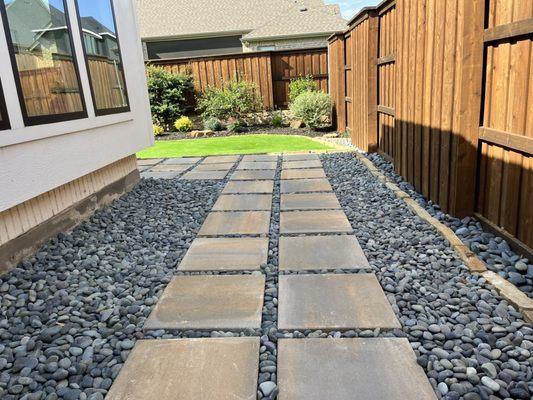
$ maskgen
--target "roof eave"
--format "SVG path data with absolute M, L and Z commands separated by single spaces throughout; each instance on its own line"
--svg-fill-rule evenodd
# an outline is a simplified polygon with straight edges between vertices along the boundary
M 240 35 L 244 35 L 251 32 L 251 28 L 246 30 L 227 31 L 219 32 L 206 32 L 189 34 L 177 35 L 151 36 L 145 36 L 141 37 L 141 41 L 145 42 L 158 41 L 184 40 L 191 39 L 201 39 L 205 38 L 233 36 Z
M 336 35 L 344 31 L 341 30 L 337 31 L 318 32 L 299 34 L 281 35 L 277 35 L 254 37 L 249 38 L 245 37 L 241 38 L 241 42 L 254 42 L 268 40 L 273 40 L 292 39 L 303 38 L 320 37 L 320 36 L 328 38 L 332 35 Z

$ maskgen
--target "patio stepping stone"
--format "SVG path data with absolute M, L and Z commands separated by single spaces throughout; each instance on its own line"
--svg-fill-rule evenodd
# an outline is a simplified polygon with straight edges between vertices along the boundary
M 179 165 L 183 164 L 187 164 L 189 165 L 194 164 L 201 160 L 201 158 L 199 157 L 182 157 L 180 158 L 169 158 L 164 160 L 162 164 L 169 164 L 173 165 L 177 164 Z
M 283 157 L 283 161 L 296 161 L 315 160 L 319 160 L 319 156 L 317 154 L 309 153 L 306 153 L 302 154 L 284 154 Z
M 331 209 L 340 209 L 341 206 L 335 194 L 331 192 L 332 193 L 306 193 L 284 194 L 281 195 L 281 200 L 280 207 L 281 211 L 296 210 L 308 210 Z
M 277 161 L 278 157 L 279 156 L 273 155 L 257 154 L 259 155 L 245 155 L 242 160 L 244 162 L 262 162 Z
M 190 329 L 211 330 L 225 330 L 253 328 L 260 328 L 264 295 L 265 279 L 264 275 L 210 275 L 176 276 L 170 281 L 159 300 L 142 328 L 146 331 L 163 329 L 178 330 Z
M 295 169 L 283 170 L 281 174 L 281 180 L 300 179 L 326 178 L 325 171 L 321 168 L 315 168 L 311 169 Z
M 224 194 L 247 194 L 258 193 L 271 194 L 273 191 L 273 186 L 274 184 L 272 180 L 266 180 L 262 181 L 229 181 L 226 185 L 222 192 Z
M 332 187 L 327 179 L 298 179 L 294 180 L 282 180 L 280 183 L 280 189 L 281 193 L 296 193 L 319 192 L 332 192 Z
M 227 175 L 229 171 L 225 170 L 226 171 L 196 171 L 192 170 L 183 175 L 180 179 L 187 180 L 220 180 L 224 179 Z
M 278 328 L 290 330 L 321 329 L 334 330 L 343 329 L 392 329 L 401 327 L 375 275 L 371 274 L 311 274 L 307 275 L 279 275 L 278 316 Z
M 157 159 L 137 159 L 137 164 L 140 166 L 148 166 L 155 165 L 161 162 L 164 159 L 159 158 Z
M 205 220 L 198 234 L 199 236 L 236 235 L 268 234 L 270 223 L 270 211 L 244 211 L 242 212 L 211 212 Z
M 417 363 L 415 355 L 407 339 L 403 338 L 343 338 L 339 339 L 279 339 L 278 344 L 278 379 L 279 391 L 278 400 L 356 400 L 436 400 L 437 398 L 423 370 Z
M 141 173 L 141 177 L 146 179 L 150 178 L 159 179 L 173 179 L 177 177 L 180 173 L 179 171 L 169 172 L 161 172 L 157 171 L 153 172 L 151 169 Z
M 184 271 L 216 271 L 243 270 L 259 270 L 261 265 L 267 263 L 268 251 L 268 238 L 196 238 L 192 243 L 186 254 L 180 264 L 177 270 Z
M 272 195 L 266 194 L 239 194 L 235 195 L 221 195 L 216 202 L 211 211 L 249 211 L 260 210 L 270 211 L 272 207 Z
M 273 180 L 275 177 L 275 170 L 237 170 L 231 175 L 230 180 Z
M 242 161 L 237 165 L 237 170 L 275 170 L 277 167 L 277 162 L 273 161 L 274 162 L 246 162 Z
M 339 210 L 324 210 L 320 211 L 289 211 L 281 212 L 280 219 L 280 234 L 313 233 L 333 233 L 342 232 L 351 233 L 353 230 L 344 212 Z
M 142 340 L 137 342 L 106 397 L 107 400 L 176 400 L 207 399 L 212 400 L 243 399 L 250 400 L 255 399 L 257 391 L 258 365 L 260 342 L 258 337 L 240 337 L 233 338 L 170 339 L 166 340 Z
M 194 172 L 199 171 L 224 171 L 224 170 L 228 171 L 236 164 L 234 163 L 212 163 L 208 164 L 200 164 L 193 169 Z
M 150 171 L 153 172 L 183 172 L 192 167 L 190 166 L 192 165 L 171 164 L 164 164 L 162 163 L 151 167 Z
M 295 271 L 308 270 L 344 269 L 348 270 L 371 269 L 368 261 L 356 237 L 351 235 L 333 235 L 329 236 L 309 236 L 287 237 L 280 237 L 279 242 L 279 270 L 291 270 Z
M 239 155 L 229 155 L 225 156 L 209 156 L 205 158 L 202 162 L 202 164 L 221 163 L 234 163 L 238 161 L 240 157 Z
M 283 161 L 282 165 L 282 169 L 294 169 L 315 168 L 321 168 L 322 164 L 320 160 L 305 160 L 303 161 Z

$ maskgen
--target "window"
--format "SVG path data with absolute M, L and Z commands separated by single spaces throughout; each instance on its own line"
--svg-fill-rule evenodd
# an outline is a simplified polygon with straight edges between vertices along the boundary
M 274 45 L 269 45 L 265 46 L 260 46 L 258 47 L 258 51 L 274 51 L 276 50 L 276 46 Z
M 97 115 L 101 115 L 129 111 L 129 105 L 117 32 L 113 8 L 111 0 L 76 0 L 83 44 L 95 111 Z
M 76 61 L 73 52 L 73 46 L 67 11 L 63 0 L 0 0 L 0 6 L 17 85 L 25 125 L 33 125 L 86 117 L 86 113 Z
M 10 128 L 5 101 L 2 86 L 0 81 L 0 130 L 4 130 Z

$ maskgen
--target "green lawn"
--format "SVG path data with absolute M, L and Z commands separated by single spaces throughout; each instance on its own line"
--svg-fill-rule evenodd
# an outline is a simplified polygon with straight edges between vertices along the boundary
M 282 152 L 320 150 L 330 150 L 334 147 L 300 136 L 257 134 L 224 137 L 197 139 L 158 141 L 151 147 L 137 153 L 138 158 L 164 158 L 188 156 L 205 156 L 210 155 L 233 154 L 273 153 Z

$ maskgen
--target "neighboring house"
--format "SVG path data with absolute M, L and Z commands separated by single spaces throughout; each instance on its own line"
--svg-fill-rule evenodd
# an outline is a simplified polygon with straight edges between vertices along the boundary
M 136 20 L 136 0 L 0 0 L 0 54 L 5 55 L 0 61 L 0 273 L 14 267 L 21 258 L 30 254 L 50 237 L 70 228 L 91 214 L 95 210 L 133 187 L 139 178 L 135 153 L 153 143 L 153 138 L 142 50 Z
M 327 47 L 327 38 L 332 34 L 344 31 L 347 27 L 347 21 L 342 18 L 338 5 L 327 5 L 321 0 L 174 0 L 138 0 L 141 35 L 146 59 L 152 60 L 241 53 L 251 51 L 284 50 Z

